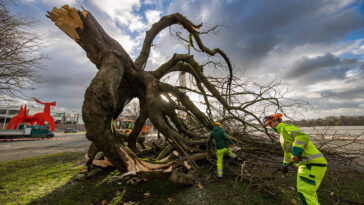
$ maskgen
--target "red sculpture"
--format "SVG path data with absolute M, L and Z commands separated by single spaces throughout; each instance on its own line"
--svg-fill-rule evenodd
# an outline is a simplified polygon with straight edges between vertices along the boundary
M 55 123 L 53 117 L 51 117 L 50 112 L 50 107 L 52 106 L 56 106 L 56 102 L 47 103 L 43 103 L 35 98 L 34 99 L 36 102 L 44 105 L 44 109 L 42 113 L 37 113 L 33 116 L 27 115 L 27 109 L 25 104 L 25 107 L 21 106 L 19 113 L 11 119 L 6 128 L 7 129 L 17 129 L 20 124 L 23 123 L 33 125 L 37 123 L 39 125 L 45 125 L 45 122 L 48 122 L 51 131 L 55 131 Z

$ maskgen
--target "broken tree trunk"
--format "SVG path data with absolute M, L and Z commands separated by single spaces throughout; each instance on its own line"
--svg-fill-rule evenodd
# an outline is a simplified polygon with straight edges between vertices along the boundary
M 129 56 L 121 46 L 105 32 L 89 12 L 85 11 L 79 11 L 75 9 L 65 6 L 60 9 L 55 8 L 47 15 L 61 29 L 80 45 L 86 52 L 89 59 L 95 64 L 99 71 L 91 82 L 85 93 L 85 98 L 82 111 L 86 129 L 86 136 L 98 149 L 102 151 L 117 168 L 124 171 L 146 171 L 166 168 L 171 165 L 171 162 L 163 164 L 151 164 L 138 159 L 132 151 L 122 144 L 120 139 L 111 126 L 112 121 L 121 111 L 124 105 L 133 98 L 142 95 L 143 91 L 141 88 L 147 78 L 153 83 L 151 74 L 142 75 L 145 73 L 137 67 Z M 127 82 L 133 82 L 132 84 Z

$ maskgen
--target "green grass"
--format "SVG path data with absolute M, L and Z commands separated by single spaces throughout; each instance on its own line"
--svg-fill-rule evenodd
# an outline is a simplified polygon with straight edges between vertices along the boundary
M 0 204 L 24 204 L 29 203 L 37 198 L 45 196 L 58 187 L 65 185 L 74 174 L 78 173 L 81 168 L 82 167 L 78 165 L 85 154 L 77 153 L 79 154 L 71 153 L 60 153 L 28 158 L 24 159 L 5 162 L 0 163 Z
M 267 181 L 276 190 L 282 192 L 273 198 L 263 194 L 255 187 L 247 183 L 239 182 L 235 186 L 235 177 L 225 170 L 225 179 L 222 183 L 211 180 L 205 181 L 200 188 L 197 184 L 189 187 L 173 184 L 164 176 L 135 185 L 110 182 L 109 178 L 121 174 L 116 170 L 110 169 L 101 173 L 93 178 L 72 184 L 68 183 L 72 177 L 76 176 L 82 168 L 82 162 L 84 158 L 84 153 L 57 153 L 0 163 L 0 204 L 94 204 L 101 204 L 104 199 L 110 204 L 117 204 L 121 202 L 137 202 L 134 204 L 174 204 L 232 204 L 300 204 L 295 188 L 296 180 L 295 172 L 282 177 L 278 175 L 274 181 Z M 364 190 L 363 173 L 352 171 L 338 171 L 329 169 L 318 192 L 319 199 L 321 204 L 349 204 L 353 202 L 364 202 Z M 256 168 L 255 173 L 261 176 L 268 176 L 273 169 L 262 166 Z M 203 167 L 205 172 L 202 176 L 214 176 L 213 167 Z M 338 197 L 345 200 L 338 201 Z
M 93 178 L 72 184 L 66 183 L 81 171 L 82 167 L 81 163 L 84 158 L 84 153 L 59 153 L 57 154 L 51 154 L 0 163 L 0 204 L 92 204 L 101 204 L 102 200 L 106 200 L 111 204 L 116 204 L 120 201 L 134 201 L 136 202 L 145 200 L 159 204 L 164 204 L 164 199 L 178 192 L 186 187 L 176 185 L 168 181 L 167 177 L 162 177 L 156 180 L 152 180 L 136 185 L 126 185 L 115 182 L 110 183 L 108 179 L 113 176 L 121 174 L 116 170 L 111 170 L 105 171 Z M 150 197 L 143 194 L 150 193 Z

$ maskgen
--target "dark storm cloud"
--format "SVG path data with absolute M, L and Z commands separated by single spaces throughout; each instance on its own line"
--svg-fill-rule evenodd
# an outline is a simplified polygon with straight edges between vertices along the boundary
M 360 106 L 363 105 L 364 101 L 353 101 L 352 99 L 342 100 L 337 100 L 333 101 L 332 98 L 323 96 L 324 97 L 318 98 L 302 98 L 302 100 L 305 100 L 311 104 L 315 110 L 320 111 L 325 111 L 339 109 L 337 108 L 344 109 L 360 109 Z M 352 114 L 356 114 L 358 115 L 362 113 L 349 113 Z M 337 113 L 332 112 L 331 115 L 335 115 Z
M 302 26 L 297 28 L 294 36 L 291 41 L 296 44 L 313 43 L 329 43 L 341 40 L 347 36 L 350 32 L 359 28 L 363 27 L 363 15 L 357 10 L 353 8 L 351 9 L 349 8 L 342 11 L 338 11 L 332 14 L 328 14 L 326 15 L 319 12 L 312 13 L 308 13 L 306 18 L 300 22 Z
M 296 62 L 294 66 L 288 73 L 286 77 L 290 79 L 293 78 L 297 78 L 310 72 L 319 69 L 324 69 L 330 67 L 334 67 L 340 64 L 341 64 L 341 62 L 339 58 L 331 54 L 326 54 L 326 55 L 313 58 L 308 58 L 306 57 Z
M 358 88 L 345 91 L 341 92 L 336 92 L 332 90 L 329 90 L 321 91 L 321 96 L 324 98 L 336 99 L 343 100 L 351 100 L 360 99 L 364 101 L 364 86 Z
M 364 68 L 364 64 L 352 59 L 348 59 L 345 61 L 341 61 L 341 64 L 334 69 L 325 68 L 320 72 L 312 72 L 295 79 L 296 86 L 313 85 L 317 83 L 329 82 L 331 80 L 336 80 L 337 84 L 332 88 L 330 90 L 330 86 L 326 86 L 320 91 L 312 91 L 311 94 L 316 93 L 315 97 L 307 97 L 311 93 L 298 92 L 299 99 L 305 100 L 311 104 L 317 110 L 323 111 L 332 110 L 340 108 L 351 109 L 351 113 L 348 109 L 346 113 L 340 113 L 345 115 L 352 114 L 363 114 L 362 106 L 364 105 L 364 71 L 357 68 Z M 348 67 L 352 67 L 353 65 L 356 69 L 348 69 Z M 351 78 L 347 76 L 351 74 Z M 336 113 L 331 113 L 332 115 Z
M 316 110 L 321 110 L 319 111 L 328 110 L 335 110 L 339 108 L 342 109 L 346 108 L 347 109 L 351 109 L 360 108 L 360 103 L 356 102 L 348 101 L 334 102 L 326 103 L 328 102 L 324 99 L 323 98 L 321 102 L 315 103 L 315 106 L 314 106 Z M 360 115 L 360 113 L 349 113 L 354 115 L 356 114 Z M 335 114 L 336 113 L 331 113 L 331 115 Z M 348 114 L 347 112 L 346 116 Z
M 354 65 L 359 63 L 358 59 L 354 58 L 346 58 L 342 60 L 342 63 L 349 66 Z
M 358 85 L 351 91 L 347 89 L 343 91 L 329 90 L 321 91 L 321 98 L 305 98 L 315 107 L 323 110 L 332 109 L 336 107 L 357 108 L 361 103 L 350 100 L 363 96 L 361 79 L 355 78 L 347 78 L 347 73 L 359 68 L 364 70 L 364 66 L 356 58 L 344 58 L 332 50 L 328 51 L 324 49 L 343 42 L 348 34 L 353 31 L 364 27 L 364 18 L 358 8 L 359 3 L 340 6 L 345 1 L 337 0 L 308 0 L 294 1 L 280 0 L 270 1 L 256 0 L 236 1 L 208 0 L 195 1 L 175 0 L 169 5 L 168 14 L 178 12 L 186 16 L 195 23 L 203 23 L 208 26 L 221 25 L 218 35 L 207 35 L 201 36 L 206 46 L 210 48 L 218 47 L 224 50 L 237 68 L 243 67 L 252 77 L 260 75 L 272 74 L 273 69 L 278 80 L 282 80 L 287 84 L 291 91 L 295 91 L 296 86 L 301 88 L 319 82 L 324 82 L 336 79 L 342 80 L 343 84 L 352 83 Z M 20 13 L 34 18 L 37 22 L 37 31 L 49 45 L 43 52 L 51 59 L 45 63 L 46 70 L 40 73 L 40 81 L 42 81 L 35 90 L 29 90 L 25 93 L 31 97 L 37 97 L 44 101 L 57 101 L 57 106 L 73 110 L 81 110 L 84 92 L 97 70 L 93 64 L 88 60 L 84 51 L 48 19 L 45 17 L 46 11 L 51 9 L 52 2 L 46 4 L 41 1 L 23 1 L 23 8 L 19 9 Z M 89 10 L 110 35 L 115 33 L 114 37 L 118 37 L 119 33 L 113 32 L 114 26 L 107 15 L 94 4 L 87 1 L 79 1 L 76 5 L 79 9 L 81 2 L 85 9 Z M 174 45 L 165 48 L 165 52 L 159 60 L 169 59 L 173 52 L 168 57 L 164 56 Z M 171 42 L 169 38 L 161 42 L 153 42 L 157 45 Z M 287 59 L 279 58 L 275 56 L 287 56 Z M 304 54 L 299 53 L 300 49 L 304 50 Z M 299 95 L 305 96 L 306 92 Z M 310 50 L 314 46 L 316 46 L 314 50 Z M 121 28 L 124 33 L 125 27 Z
M 340 44 L 344 45 L 345 39 L 351 32 L 364 27 L 364 16 L 359 10 L 360 2 L 314 0 L 296 1 L 277 0 L 273 1 L 254 0 L 248 1 L 231 1 L 227 4 L 222 1 L 209 1 L 175 1 L 171 4 L 170 12 L 179 12 L 197 23 L 203 22 L 209 25 L 224 25 L 217 36 L 204 37 L 205 44 L 210 48 L 217 47 L 221 48 L 226 52 L 237 69 L 242 68 L 246 69 L 246 74 L 259 77 L 268 74 L 274 74 L 298 99 L 307 100 L 317 110 L 330 110 L 340 108 L 356 109 L 364 102 L 358 101 L 348 100 L 363 98 L 364 94 L 362 90 L 363 86 L 360 77 L 350 76 L 351 72 L 355 73 L 358 68 L 364 68 L 356 58 L 341 56 L 341 51 L 337 52 L 337 49 L 341 49 Z M 305 96 L 321 95 L 305 88 L 311 87 L 318 83 L 330 82 L 334 80 L 338 82 L 336 88 L 344 87 L 340 91 L 328 89 L 322 92 L 322 98 L 310 98 Z
M 272 1 L 255 0 L 253 1 L 232 1 L 230 4 L 223 1 L 181 1 L 173 2 L 169 12 L 180 12 L 196 22 L 206 22 L 212 25 L 226 25 L 221 29 L 219 41 L 214 38 L 205 38 L 210 46 L 223 48 L 234 61 L 248 69 L 254 69 L 271 51 L 284 52 L 288 52 L 296 47 L 302 46 L 308 44 L 329 44 L 343 39 L 352 31 L 364 26 L 364 16 L 354 7 L 349 7 L 333 12 L 329 12 L 330 8 L 335 6 L 335 2 L 314 0 L 304 1 L 288 1 L 284 0 Z
M 285 77 L 286 80 L 297 85 L 305 86 L 320 82 L 323 82 L 331 80 L 341 80 L 345 83 L 355 81 L 355 79 L 348 78 L 348 72 L 353 71 L 364 64 L 356 59 L 352 58 L 339 59 L 340 58 L 329 53 L 322 56 L 318 56 L 314 58 L 303 58 L 295 62 L 287 73 Z
M 244 43 L 238 42 L 243 45 L 241 47 L 241 52 L 244 53 L 242 57 L 243 57 L 245 63 L 246 62 L 253 61 L 257 59 L 261 59 L 265 57 L 271 49 L 272 50 L 278 43 L 278 39 L 273 35 L 265 34 L 267 35 L 257 35 L 253 36 L 245 41 Z

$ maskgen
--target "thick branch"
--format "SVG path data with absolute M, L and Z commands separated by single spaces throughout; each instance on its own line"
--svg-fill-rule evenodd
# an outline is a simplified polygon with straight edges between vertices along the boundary
M 144 67 L 149 56 L 152 43 L 154 39 L 161 31 L 167 27 L 177 23 L 182 22 L 190 27 L 198 28 L 202 26 L 202 24 L 200 25 L 195 25 L 186 19 L 185 17 L 178 13 L 177 13 L 166 16 L 163 16 L 158 22 L 153 24 L 152 28 L 146 32 L 146 36 L 143 45 L 142 49 L 139 56 L 138 57 L 135 61 L 135 65 L 140 68 Z
M 174 66 L 176 66 L 177 63 L 181 61 L 185 61 L 189 58 L 190 58 L 194 57 L 186 54 L 174 54 L 170 60 L 159 67 L 159 68 L 152 72 L 153 75 L 158 79 L 162 78 L 165 75 L 169 73 Z
M 171 25 L 178 23 L 182 25 L 190 34 L 192 34 L 201 50 L 202 51 L 212 56 L 213 56 L 217 53 L 221 55 L 225 61 L 227 63 L 230 75 L 228 82 L 228 90 L 230 90 L 232 79 L 233 74 L 232 70 L 232 66 L 230 60 L 227 56 L 221 49 L 217 48 L 211 50 L 204 45 L 199 35 L 201 35 L 197 31 L 203 24 L 195 25 L 186 18 L 179 13 L 175 13 L 167 16 L 162 17 L 157 23 L 153 24 L 152 28 L 147 31 L 146 35 L 141 53 L 135 61 L 135 65 L 140 68 L 144 67 L 149 56 L 150 51 L 152 43 L 156 35 L 165 28 Z
M 176 88 L 175 87 L 165 83 L 159 83 L 159 88 L 165 92 L 167 92 L 172 94 L 189 110 L 190 110 L 193 115 L 203 124 L 210 129 L 214 128 L 213 127 L 213 125 L 210 121 L 205 115 L 205 114 L 200 111 L 189 98 L 186 94 L 180 91 Z
M 199 135 L 195 133 L 190 131 L 187 127 L 181 120 L 177 115 L 175 111 L 176 104 L 170 100 L 170 102 L 164 102 L 165 107 L 164 105 L 165 114 L 170 117 L 170 118 L 175 125 L 177 129 L 187 136 L 191 138 L 195 138 L 199 137 Z

